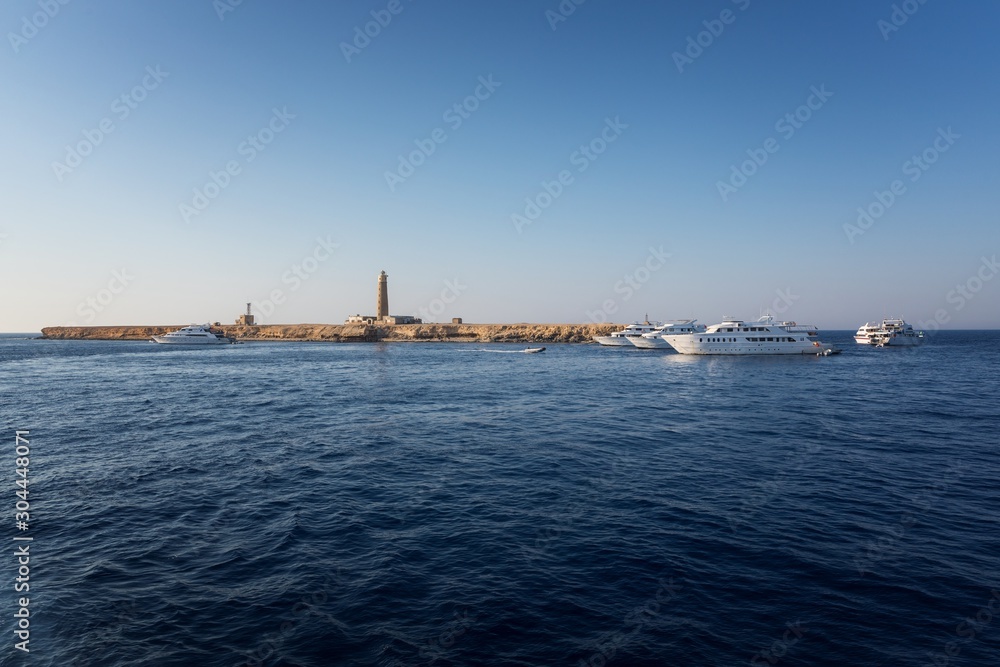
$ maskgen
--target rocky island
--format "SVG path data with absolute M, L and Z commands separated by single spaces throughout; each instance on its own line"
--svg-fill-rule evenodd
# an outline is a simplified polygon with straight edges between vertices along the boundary
M 329 324 L 257 325 L 216 325 L 211 328 L 238 341 L 263 341 L 268 340 L 346 342 L 418 342 L 423 341 L 549 343 L 561 342 L 572 343 L 591 342 L 594 335 L 605 335 L 621 329 L 623 325 L 611 324 L 520 324 L 416 324 L 385 326 L 358 324 L 333 325 Z M 148 340 L 154 335 L 159 335 L 178 329 L 185 325 L 165 326 L 46 327 L 41 330 L 44 339 L 72 340 Z

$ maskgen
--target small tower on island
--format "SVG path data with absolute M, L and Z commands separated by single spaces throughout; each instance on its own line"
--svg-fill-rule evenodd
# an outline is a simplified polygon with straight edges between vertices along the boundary
M 389 315 L 387 280 L 387 275 L 384 270 L 378 275 L 377 292 L 377 321 L 384 321 Z
M 236 321 L 236 325 L 249 326 L 255 326 L 255 318 L 251 311 L 251 303 L 249 302 L 245 305 L 247 305 L 246 313 L 240 316 Z

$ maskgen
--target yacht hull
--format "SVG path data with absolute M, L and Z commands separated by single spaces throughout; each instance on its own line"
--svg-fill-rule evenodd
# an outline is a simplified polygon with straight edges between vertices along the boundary
M 632 345 L 641 349 L 672 349 L 671 345 L 665 341 L 662 337 L 648 338 L 644 336 L 634 337 L 629 339 Z
M 923 341 L 923 336 L 894 335 L 880 338 L 872 336 L 855 336 L 855 341 L 860 344 L 865 344 L 875 346 L 910 347 L 922 345 Z
M 205 346 L 225 344 L 231 342 L 227 339 L 223 338 L 194 340 L 190 339 L 173 338 L 166 336 L 153 336 L 151 341 L 161 344 L 193 346 Z
M 616 346 L 631 347 L 632 344 L 627 337 L 622 336 L 618 337 L 612 336 L 594 336 L 593 339 L 598 343 L 605 346 Z
M 749 356 L 772 355 L 811 355 L 824 354 L 833 349 L 832 345 L 815 341 L 801 341 L 777 343 L 713 342 L 699 342 L 696 336 L 664 336 L 667 341 L 678 353 L 696 355 L 738 355 Z

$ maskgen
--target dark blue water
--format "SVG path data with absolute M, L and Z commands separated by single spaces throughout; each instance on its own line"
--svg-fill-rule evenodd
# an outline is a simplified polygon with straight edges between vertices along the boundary
M 0 339 L 0 387 L 10 540 L 14 529 L 14 429 L 31 430 L 31 654 L 13 650 L 13 587 L 3 586 L 4 643 L 0 655 L 3 665 L 605 665 L 999 665 L 1000 654 L 1000 332 L 941 332 L 918 351 L 856 347 L 847 333 L 824 336 L 846 349 L 835 357 L 688 357 L 666 352 L 551 344 L 543 355 L 507 354 L 523 345 L 263 343 L 184 351 L 142 343 Z M 0 567 L 9 582 L 17 573 L 11 545 Z

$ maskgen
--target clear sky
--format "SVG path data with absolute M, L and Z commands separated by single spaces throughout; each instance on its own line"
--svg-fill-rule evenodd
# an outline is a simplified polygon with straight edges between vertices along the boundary
M 32 331 L 59 324 L 177 324 L 234 319 L 250 300 L 264 323 L 341 322 L 349 314 L 374 312 L 377 273 L 388 271 L 391 313 L 470 322 L 575 322 L 693 317 L 710 324 L 727 315 L 753 319 L 763 310 L 828 329 L 847 329 L 885 315 L 901 315 L 917 325 L 938 318 L 943 328 L 1000 328 L 1000 226 L 998 222 L 1000 43 L 996 38 L 1000 7 L 996 2 L 765 2 L 758 0 L 691 2 L 374 0 L 365 2 L 230 0 L 8 0 L 0 5 L 0 286 L 0 331 Z

